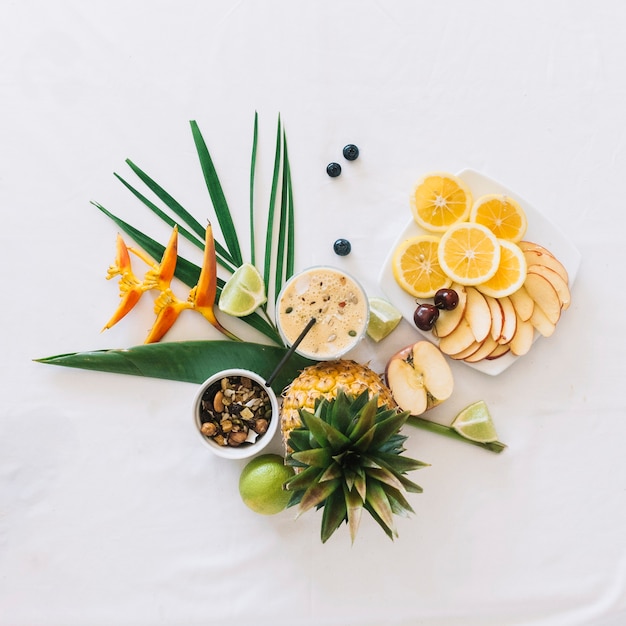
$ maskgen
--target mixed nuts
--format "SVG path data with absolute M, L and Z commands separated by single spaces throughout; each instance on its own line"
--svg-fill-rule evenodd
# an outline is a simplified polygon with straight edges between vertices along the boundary
M 205 390 L 200 403 L 200 432 L 220 446 L 230 446 L 234 447 L 252 444 L 267 432 L 272 416 L 272 407 L 269 396 L 260 384 L 245 376 L 229 376 L 216 381 Z

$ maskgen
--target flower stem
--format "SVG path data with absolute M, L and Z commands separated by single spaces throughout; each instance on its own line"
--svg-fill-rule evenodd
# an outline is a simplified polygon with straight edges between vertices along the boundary
M 443 435 L 456 440 L 475 445 L 496 453 L 500 453 L 506 448 L 506 444 L 498 441 L 492 442 L 479 442 L 468 439 L 460 434 L 452 428 L 418 416 L 410 416 L 407 423 L 431 432 Z

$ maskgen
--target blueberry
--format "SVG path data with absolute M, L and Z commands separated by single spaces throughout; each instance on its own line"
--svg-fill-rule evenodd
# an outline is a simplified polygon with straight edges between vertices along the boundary
M 359 150 L 357 146 L 353 144 L 347 144 L 343 149 L 343 155 L 347 160 L 352 161 L 356 160 L 359 155 Z
M 351 246 L 350 242 L 346 239 L 341 238 L 335 241 L 333 248 L 335 253 L 340 256 L 347 256 L 351 251 Z
M 331 162 L 327 167 L 326 169 L 327 173 L 330 177 L 336 177 L 340 175 L 341 173 L 341 167 L 338 163 L 334 162 Z

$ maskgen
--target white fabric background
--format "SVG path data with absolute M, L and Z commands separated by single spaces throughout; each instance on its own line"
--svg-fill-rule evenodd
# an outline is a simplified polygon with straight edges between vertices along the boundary
M 624 211 L 626 78 L 625 5 L 617 1 L 490 2 L 356 1 L 91 2 L 0 2 L 0 247 L 2 347 L 0 417 L 0 622 L 3 626 L 291 624 L 385 626 L 617 626 L 626 622 L 626 402 L 623 395 L 626 244 Z M 197 439 L 189 418 L 194 385 L 55 368 L 31 362 L 33 358 L 66 352 L 140 344 L 153 318 L 147 305 L 105 334 L 98 333 L 117 301 L 116 286 L 103 279 L 114 252 L 116 227 L 88 203 L 92 198 L 161 239 L 168 234 L 111 175 L 130 175 L 123 160 L 130 157 L 204 220 L 210 212 L 187 121 L 197 119 L 208 143 L 236 218 L 245 233 L 253 111 L 260 114 L 259 197 L 263 200 L 271 172 L 276 118 L 279 111 L 287 129 L 297 214 L 298 267 L 328 261 L 354 272 L 374 296 L 381 264 L 409 216 L 407 196 L 416 177 L 430 170 L 477 169 L 523 195 L 568 237 L 583 254 L 572 303 L 552 339 L 537 341 L 530 354 L 495 379 L 455 363 L 456 393 L 436 416 L 446 419 L 474 399 L 486 399 L 508 451 L 499 456 L 412 429 L 407 453 L 432 464 L 414 476 L 425 492 L 410 499 L 418 515 L 398 522 L 400 537 L 393 544 L 367 519 L 353 548 L 346 533 L 339 530 L 325 546 L 319 542 L 319 515 L 260 517 L 243 507 L 236 488 L 242 464 L 213 458 Z M 380 368 L 391 353 L 416 335 L 407 324 L 376 348 L 364 343 L 360 355 Z M 348 141 L 358 144 L 363 154 L 334 181 L 324 171 Z M 178 323 L 167 339 L 214 338 L 211 328 L 190 316 Z M 344 260 L 332 254 L 332 242 L 341 235 L 351 239 L 354 252 Z

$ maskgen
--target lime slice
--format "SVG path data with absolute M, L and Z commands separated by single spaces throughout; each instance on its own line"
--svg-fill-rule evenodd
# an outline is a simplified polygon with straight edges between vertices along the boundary
M 457 415 L 451 425 L 454 430 L 464 437 L 472 441 L 487 443 L 497 441 L 497 433 L 487 406 L 485 402 L 481 400 L 468 406 Z
M 377 342 L 383 339 L 393 331 L 402 319 L 401 313 L 391 303 L 381 298 L 373 297 L 369 299 L 370 313 L 367 331 L 368 336 Z
M 257 269 L 251 263 L 243 263 L 233 274 L 224 286 L 218 304 L 220 310 L 225 313 L 237 317 L 242 317 L 250 314 L 255 311 L 257 307 L 265 303 L 267 300 L 264 281 Z

